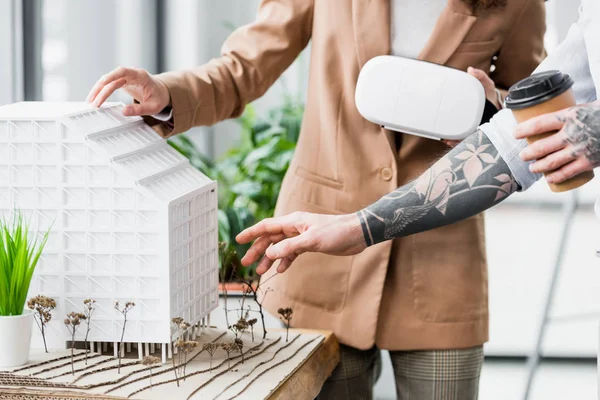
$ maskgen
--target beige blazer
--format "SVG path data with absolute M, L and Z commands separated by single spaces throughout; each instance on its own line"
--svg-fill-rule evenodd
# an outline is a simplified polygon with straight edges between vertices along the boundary
M 223 45 L 222 56 L 194 69 L 166 73 L 159 76 L 169 89 L 173 106 L 175 127 L 172 132 L 162 124 L 156 128 L 165 136 L 185 131 L 195 125 L 208 125 L 241 115 L 245 105 L 263 94 L 311 41 L 310 71 L 306 107 L 299 143 L 290 169 L 283 183 L 277 213 L 281 215 L 297 210 L 334 214 L 355 212 L 416 177 L 448 149 L 441 143 L 408 135 L 392 134 L 363 119 L 356 110 L 354 98 L 355 86 L 361 66 L 372 57 L 390 53 L 390 0 L 263 0 L 256 21 L 235 31 Z M 269 281 L 268 286 L 275 290 L 266 297 L 265 306 L 273 314 L 278 307 L 294 307 L 292 326 L 333 330 L 342 343 L 364 349 L 374 345 L 391 350 L 463 348 L 482 344 L 488 337 L 487 275 L 483 217 L 477 216 L 460 223 L 378 245 L 352 257 L 335 257 L 319 254 L 301 255 L 289 271 Z M 494 65 L 491 76 L 499 87 L 505 88 L 530 74 L 544 56 L 545 9 L 543 0 L 509 0 L 505 8 L 475 13 L 460 0 L 450 0 L 419 58 L 462 69 L 472 66 L 487 71 Z

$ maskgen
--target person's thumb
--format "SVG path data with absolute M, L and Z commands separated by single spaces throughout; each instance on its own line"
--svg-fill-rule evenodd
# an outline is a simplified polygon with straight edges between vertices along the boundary
M 494 89 L 495 86 L 493 82 L 485 72 L 479 69 L 471 67 L 470 66 L 467 70 L 468 73 L 473 76 L 479 80 L 486 90 Z
M 128 116 L 136 116 L 151 115 L 156 114 L 161 111 L 156 105 L 148 103 L 136 103 L 134 104 L 130 104 L 123 107 L 123 115 Z

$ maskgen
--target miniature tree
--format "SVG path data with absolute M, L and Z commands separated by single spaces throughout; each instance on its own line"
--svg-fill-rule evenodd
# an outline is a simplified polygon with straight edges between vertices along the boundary
M 202 347 L 202 351 L 206 351 L 210 356 L 210 365 L 209 370 L 212 370 L 212 366 L 213 356 L 216 351 L 220 346 L 220 344 L 218 343 L 204 343 Z
M 293 309 L 288 307 L 289 308 L 280 308 L 278 309 L 278 313 L 283 321 L 285 321 L 286 327 L 286 342 L 288 342 L 288 337 L 291 318 L 292 320 Z
M 179 347 L 183 346 L 183 336 L 187 330 L 191 326 L 183 318 L 179 317 L 174 317 L 171 321 L 171 341 L 172 357 L 173 369 L 178 388 L 179 386 L 179 376 L 177 370 L 177 363 L 175 357 L 175 352 Z M 180 359 L 181 357 L 181 353 L 178 353 Z
M 74 376 L 74 363 L 73 359 L 74 351 L 75 335 L 77 330 L 80 325 L 82 320 L 85 320 L 86 316 L 80 313 L 70 312 L 72 313 L 67 314 L 64 323 L 71 335 L 71 363 L 72 373 Z
M 257 323 L 257 319 L 255 318 L 253 318 L 249 320 L 248 319 L 247 323 L 250 328 L 251 332 L 252 342 L 254 342 L 254 338 L 253 329 L 254 325 Z
M 184 359 L 182 364 L 180 361 L 180 365 L 182 365 L 182 375 L 185 382 L 186 377 L 186 373 L 187 361 L 188 356 L 198 345 L 198 343 L 194 341 L 184 341 L 181 349 Z
M 237 339 L 239 335 L 241 337 L 246 329 L 248 328 L 248 324 L 246 320 L 242 317 L 235 324 L 229 327 L 229 328 L 234 334 L 236 339 Z
M 45 328 L 48 323 L 52 318 L 51 311 L 56 308 L 56 301 L 53 299 L 42 295 L 38 295 L 28 300 L 27 305 L 29 309 L 33 310 L 34 314 L 34 318 L 39 329 L 40 329 L 46 353 L 48 352 L 45 335 Z
M 85 352 L 85 363 L 87 366 L 88 360 L 88 341 L 89 333 L 91 329 L 91 323 L 92 317 L 95 311 L 95 305 L 96 301 L 91 299 L 86 299 L 83 301 L 84 305 L 84 314 L 86 317 L 85 321 L 87 325 L 86 333 L 84 338 Z
M 243 364 L 245 360 L 244 359 L 243 347 L 244 345 L 243 340 L 239 338 L 235 338 L 233 343 L 235 352 L 236 351 L 239 352 L 242 358 L 242 364 Z
M 119 344 L 118 353 L 118 374 L 120 374 L 121 363 L 123 348 L 123 344 L 124 336 L 126 328 L 127 320 L 127 315 L 130 310 L 135 307 L 135 303 L 130 301 L 125 303 L 124 307 L 120 309 L 119 301 L 115 301 L 115 305 L 114 307 L 123 317 L 123 323 L 121 337 Z
M 235 351 L 236 351 L 236 345 L 232 342 L 226 342 L 220 344 L 222 349 L 226 352 L 227 356 L 228 366 L 229 369 L 231 367 L 230 362 L 230 354 Z
M 145 356 L 142 360 L 142 365 L 146 366 L 149 368 L 150 374 L 150 389 L 152 386 L 152 368 L 157 365 L 161 363 L 161 361 L 158 357 L 152 356 Z
M 265 290 L 263 290 L 263 285 L 270 279 L 278 275 L 273 275 L 265 280 L 259 281 L 254 287 L 248 279 L 240 278 L 245 285 L 246 286 L 245 290 L 252 294 L 253 301 L 258 305 L 258 312 L 260 315 L 263 331 L 263 339 L 265 339 L 267 334 L 266 326 L 265 321 L 263 309 L 263 303 L 266 296 L 272 289 L 268 288 Z M 260 302 L 257 295 L 262 292 L 263 296 Z
M 185 379 L 185 368 L 187 361 L 187 355 L 193 347 L 197 346 L 197 342 L 189 342 L 184 340 L 183 334 L 175 341 L 175 347 L 177 350 L 177 354 L 178 362 L 174 365 L 179 372 L 179 377 Z

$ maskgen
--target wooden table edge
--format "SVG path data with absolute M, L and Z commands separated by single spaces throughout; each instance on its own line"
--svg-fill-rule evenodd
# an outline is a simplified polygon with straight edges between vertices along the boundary
M 339 343 L 337 339 L 331 331 L 304 329 L 290 329 L 290 333 L 321 334 L 324 338 L 320 345 L 313 349 L 307 358 L 293 370 L 289 378 L 278 385 L 267 398 L 269 400 L 305 399 L 310 400 L 316 398 L 322 386 L 338 364 L 340 359 L 339 347 Z M 318 380 L 309 385 L 310 381 L 316 375 Z M 285 329 L 270 329 L 272 330 L 285 332 Z M 298 393 L 300 388 L 303 393 Z

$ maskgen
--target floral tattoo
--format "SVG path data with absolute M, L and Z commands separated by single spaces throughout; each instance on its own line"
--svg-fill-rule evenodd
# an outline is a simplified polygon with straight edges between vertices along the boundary
M 566 135 L 565 142 L 573 145 L 574 149 L 572 156 L 574 157 L 585 156 L 594 168 L 600 165 L 600 105 L 588 105 L 586 106 L 574 107 L 575 117 L 559 118 L 565 124 L 563 129 Z
M 503 200 L 519 189 L 508 167 L 496 149 L 481 130 L 463 141 L 416 180 L 383 197 L 372 205 L 358 212 L 365 239 L 368 246 L 397 237 L 405 236 L 453 223 L 475 215 L 489 208 Z

